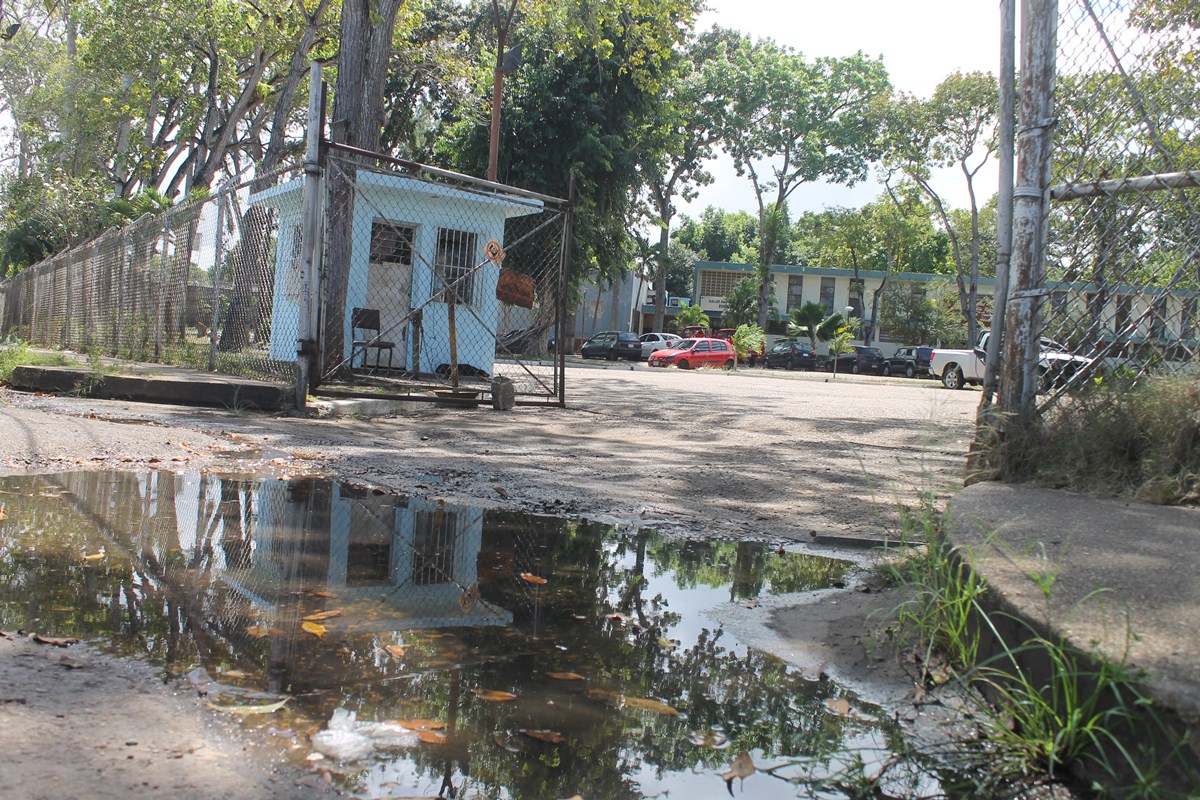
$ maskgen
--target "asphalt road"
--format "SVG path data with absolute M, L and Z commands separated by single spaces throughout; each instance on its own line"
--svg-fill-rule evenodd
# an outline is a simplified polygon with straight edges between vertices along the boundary
M 320 471 L 390 489 L 488 505 L 593 517 L 695 537 L 738 536 L 773 539 L 803 539 L 815 532 L 880 537 L 896 527 L 899 505 L 914 506 L 922 492 L 943 498 L 960 485 L 979 392 L 946 390 L 934 381 L 744 369 L 735 371 L 652 369 L 642 364 L 591 362 L 567 368 L 568 408 L 451 409 L 415 403 L 413 410 L 388 418 L 316 419 L 236 413 L 156 405 L 33 396 L 0 390 L 0 472 L 111 468 L 175 468 L 269 469 L 277 472 Z

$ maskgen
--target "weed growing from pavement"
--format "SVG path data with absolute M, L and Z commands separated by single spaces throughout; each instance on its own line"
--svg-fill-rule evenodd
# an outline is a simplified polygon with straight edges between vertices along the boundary
M 63 366 L 73 363 L 69 358 L 61 354 L 40 352 L 32 349 L 24 342 L 18 340 L 7 344 L 0 348 L 0 381 L 11 381 L 14 369 L 18 366 L 28 365 L 35 366 Z
M 1008 423 L 1003 438 L 993 437 L 983 461 L 1003 480 L 1024 480 L 1106 496 L 1131 497 L 1156 504 L 1200 503 L 1200 382 L 1194 374 L 1145 377 L 1133 384 L 1106 376 L 1056 404 L 1043 416 L 1022 425 Z
M 1039 634 L 1022 620 L 984 608 L 987 585 L 971 568 L 971 553 L 952 548 L 941 533 L 946 518 L 929 502 L 916 512 L 903 512 L 900 549 L 879 568 L 893 581 L 906 589 L 907 600 L 894 611 L 905 641 L 917 640 L 923 681 L 934 683 L 955 679 L 987 700 L 986 745 L 993 755 L 989 768 L 1000 774 L 1019 775 L 1042 773 L 1061 780 L 1075 763 L 1087 761 L 1092 774 L 1104 775 L 1106 786 L 1092 785 L 1091 790 L 1124 797 L 1196 797 L 1195 793 L 1173 793 L 1159 781 L 1164 766 L 1200 785 L 1200 776 L 1188 760 L 1186 743 L 1168 729 L 1122 658 L 1116 661 L 1079 651 Z M 1029 576 L 1049 601 L 1056 571 L 1042 552 L 1044 563 Z M 1130 740 L 1142 743 L 1136 752 L 1129 749 Z

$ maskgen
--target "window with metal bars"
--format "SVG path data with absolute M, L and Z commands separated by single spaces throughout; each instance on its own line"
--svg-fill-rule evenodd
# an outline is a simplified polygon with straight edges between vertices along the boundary
M 788 277 L 787 298 L 786 309 L 789 313 L 802 307 L 803 303 L 803 295 L 802 290 L 803 276 L 792 275 Z
M 736 271 L 703 271 L 700 276 L 700 295 L 706 297 L 728 297 L 737 285 L 748 273 Z
M 401 225 L 384 219 L 375 219 L 372 224 L 369 261 L 376 264 L 399 264 L 411 266 L 415 231 L 413 227 Z
M 446 287 L 453 284 L 455 288 L 455 295 L 458 303 L 469 304 L 473 303 L 474 285 L 474 268 L 478 265 L 477 234 L 451 229 L 438 229 L 437 249 L 435 260 L 435 270 L 440 279 L 434 289 L 439 302 L 448 302 L 450 296 Z
M 434 511 L 418 511 L 414 516 L 414 529 L 412 579 L 414 585 L 432 585 L 452 582 L 458 517 L 457 512 L 441 509 Z

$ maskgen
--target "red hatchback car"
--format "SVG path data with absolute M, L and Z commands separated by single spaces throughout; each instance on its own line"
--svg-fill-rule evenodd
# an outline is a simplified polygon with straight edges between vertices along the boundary
M 652 367 L 666 367 L 674 365 L 682 369 L 690 369 L 707 366 L 731 369 L 735 366 L 735 353 L 730 343 L 721 339 L 701 337 L 683 339 L 670 349 L 660 350 L 652 354 L 647 363 Z

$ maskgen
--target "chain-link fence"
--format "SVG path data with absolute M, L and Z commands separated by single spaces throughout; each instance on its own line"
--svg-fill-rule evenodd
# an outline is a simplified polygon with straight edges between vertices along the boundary
M 149 215 L 33 266 L 0 286 L 0 338 L 19 339 L 32 345 L 285 382 L 294 382 L 298 331 L 294 319 L 276 317 L 273 311 L 280 292 L 275 280 L 275 261 L 299 248 L 300 228 L 280 225 L 288 210 L 283 202 L 263 203 L 258 198 L 280 193 L 281 188 L 299 182 L 292 167 L 239 183 L 231 180 L 206 199 L 176 205 L 159 214 Z
M 502 383 L 511 382 L 517 402 L 563 402 L 562 320 L 565 291 L 564 262 L 570 234 L 570 210 L 567 201 L 388 158 L 330 147 L 324 168 L 325 208 L 321 272 L 323 319 L 319 394 L 371 392 L 373 396 L 457 398 L 468 402 L 497 392 Z
M 1012 355 L 1000 380 L 1025 387 L 1006 396 L 1007 411 L 1020 412 L 1034 406 L 1071 414 L 1071 398 L 1099 387 L 1111 402 L 1150 376 L 1195 371 L 1200 353 L 1197 319 L 1200 276 L 1200 92 L 1194 65 L 1200 54 L 1194 15 L 1170 4 L 1116 0 L 1052 0 L 1032 4 L 1025 12 L 1022 70 L 1022 98 L 1018 158 L 1017 221 L 1010 317 L 1005 342 Z M 1020 209 L 1023 196 L 1041 211 L 1021 236 Z M 1044 135 L 1050 150 L 1030 145 Z

